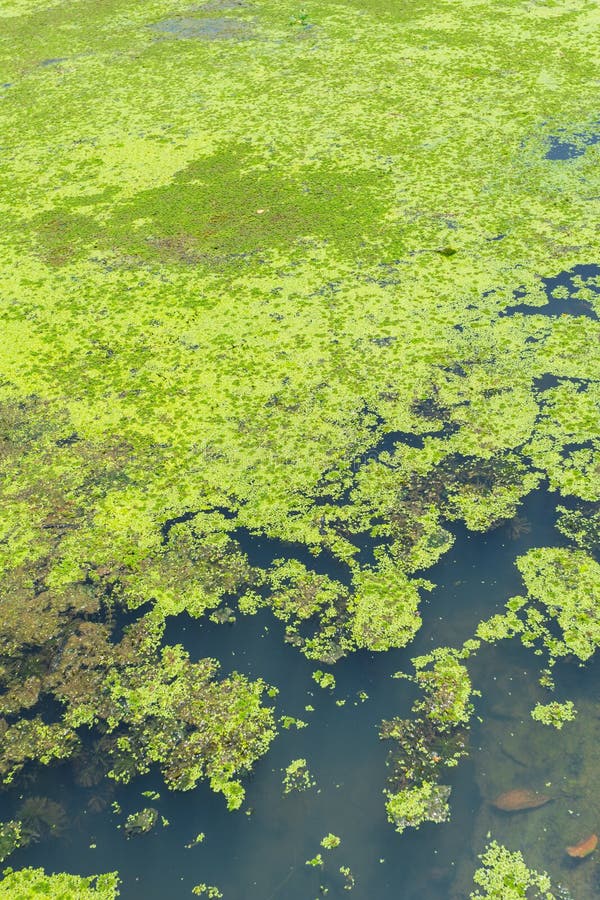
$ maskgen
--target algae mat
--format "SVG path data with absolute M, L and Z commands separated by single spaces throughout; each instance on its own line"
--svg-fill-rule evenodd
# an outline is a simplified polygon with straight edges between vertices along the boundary
M 321 2 L 304 7 L 282 2 L 44 2 L 13 0 L 0 9 L 0 115 L 2 122 L 0 277 L 2 668 L 0 775 L 8 786 L 40 766 L 73 764 L 80 778 L 127 782 L 158 768 L 169 787 L 187 791 L 206 779 L 234 810 L 244 803 L 243 777 L 269 749 L 280 722 L 276 686 L 233 672 L 224 677 L 210 656 L 194 662 L 181 645 L 164 641 L 165 624 L 184 613 L 222 623 L 268 608 L 298 652 L 325 667 L 357 651 L 380 652 L 409 645 L 419 630 L 429 568 L 450 549 L 459 523 L 478 533 L 513 523 L 521 500 L 541 485 L 559 494 L 568 549 L 539 548 L 520 562 L 526 596 L 514 598 L 507 617 L 479 630 L 482 638 L 519 636 L 550 655 L 589 659 L 598 643 L 598 505 L 600 497 L 598 438 L 600 268 L 598 264 L 598 10 L 594 2 Z M 448 679 L 464 680 L 463 706 L 447 712 L 456 728 L 469 718 L 467 670 L 442 650 L 415 679 L 436 696 Z M 1 826 L 8 850 L 33 838 L 18 817 Z M 541 729 L 569 718 L 565 705 L 537 710 Z M 414 709 L 417 722 L 448 730 L 430 707 Z M 269 559 L 252 557 L 252 539 L 272 541 Z M 115 893 L 111 880 L 80 890 Z

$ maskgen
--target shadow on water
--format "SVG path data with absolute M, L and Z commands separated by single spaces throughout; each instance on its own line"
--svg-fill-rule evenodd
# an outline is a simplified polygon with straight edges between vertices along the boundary
M 225 673 L 236 670 L 276 685 L 281 690 L 275 701 L 278 713 L 300 717 L 309 727 L 284 729 L 247 781 L 247 801 L 239 812 L 227 813 L 223 799 L 203 785 L 189 793 L 168 793 L 157 777 L 147 777 L 128 787 L 117 786 L 106 802 L 118 799 L 123 811 L 115 815 L 110 808 L 95 814 L 86 807 L 98 788 L 82 789 L 74 786 L 68 765 L 43 773 L 31 792 L 54 797 L 64 803 L 76 825 L 62 838 L 18 851 L 11 860 L 12 865 L 43 865 L 50 870 L 88 873 L 119 869 L 124 900 L 184 900 L 198 882 L 218 885 L 228 900 L 317 900 L 321 886 L 329 888 L 327 897 L 388 900 L 442 900 L 469 895 L 461 880 L 476 867 L 474 853 L 482 849 L 489 826 L 489 794 L 523 774 L 523 746 L 513 747 L 510 736 L 522 721 L 531 730 L 529 691 L 523 691 L 518 678 L 536 683 L 535 657 L 508 646 L 492 648 L 472 662 L 474 683 L 485 692 L 481 712 L 484 724 L 473 729 L 473 756 L 451 773 L 452 822 L 398 835 L 386 821 L 382 793 L 385 783 L 387 746 L 377 738 L 380 719 L 407 714 L 415 695 L 410 682 L 390 678 L 396 670 L 411 671 L 410 658 L 441 644 L 458 645 L 472 634 L 477 621 L 499 611 L 520 586 L 513 559 L 530 547 L 564 542 L 554 528 L 554 497 L 538 490 L 522 505 L 522 529 L 499 528 L 487 535 L 475 535 L 457 527 L 455 547 L 427 575 L 438 585 L 423 603 L 423 626 L 410 648 L 379 654 L 359 652 L 332 667 L 337 682 L 334 691 L 320 689 L 311 677 L 318 664 L 310 662 L 283 641 L 283 627 L 266 609 L 254 616 L 239 616 L 235 625 L 220 625 L 179 616 L 168 625 L 167 641 L 182 643 L 194 658 L 215 656 Z M 149 835 L 126 840 L 121 826 L 127 814 L 151 804 L 171 823 Z M 305 758 L 317 785 L 304 793 L 282 794 L 282 771 L 294 758 Z M 349 866 L 357 881 L 351 895 L 346 892 L 339 866 Z M 318 843 L 329 831 L 341 837 L 341 847 L 324 851 Z M 256 537 L 253 554 L 271 555 L 275 548 Z M 320 850 L 326 863 L 323 870 L 304 864 Z M 484 776 L 490 764 L 506 773 L 490 784 Z M 569 674 L 571 695 L 589 689 Z M 203 843 L 186 849 L 200 831 L 207 835 Z M 141 796 L 143 790 L 159 790 L 158 801 Z M 496 763 L 497 744 L 505 750 Z M 536 787 L 541 779 L 527 772 Z

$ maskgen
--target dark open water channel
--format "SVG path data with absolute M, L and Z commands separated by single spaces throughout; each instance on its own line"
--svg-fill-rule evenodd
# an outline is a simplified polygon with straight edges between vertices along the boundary
M 31 788 L 31 793 L 54 797 L 66 806 L 72 826 L 59 838 L 15 853 L 11 865 L 43 865 L 49 870 L 87 874 L 118 869 L 125 900 L 187 899 L 198 882 L 218 885 L 227 900 L 311 900 L 320 896 L 320 885 L 329 889 L 325 896 L 406 900 L 444 900 L 468 897 L 470 879 L 489 832 L 513 849 L 522 849 L 529 864 L 547 868 L 582 900 L 600 895 L 590 874 L 594 857 L 583 862 L 587 869 L 567 867 L 563 853 L 568 830 L 593 826 L 594 760 L 584 761 L 581 750 L 587 740 L 600 742 L 598 715 L 590 714 L 600 693 L 600 665 L 582 670 L 564 668 L 555 697 L 569 696 L 581 707 L 578 721 L 558 732 L 533 722 L 528 713 L 536 702 L 551 699 L 535 684 L 540 664 L 534 653 L 512 646 L 487 647 L 469 663 L 474 682 L 483 695 L 471 737 L 472 755 L 450 774 L 452 822 L 398 835 L 386 821 L 382 791 L 385 784 L 387 744 L 377 738 L 380 719 L 408 714 L 415 693 L 409 682 L 390 678 L 398 670 L 410 671 L 410 658 L 439 645 L 458 645 L 472 634 L 477 622 L 502 609 L 506 599 L 521 589 L 513 559 L 530 547 L 564 543 L 554 526 L 554 497 L 541 491 L 531 494 L 520 511 L 532 528 L 512 541 L 505 526 L 482 537 L 456 528 L 456 542 L 450 553 L 427 575 L 438 585 L 423 605 L 423 628 L 409 649 L 382 654 L 358 653 L 332 667 L 337 683 L 334 691 L 320 689 L 310 677 L 318 667 L 283 642 L 283 629 L 266 610 L 253 617 L 240 617 L 233 627 L 181 617 L 168 629 L 167 641 L 180 641 L 196 657 L 210 655 L 220 659 L 224 673 L 235 669 L 279 686 L 278 711 L 305 719 L 308 728 L 283 730 L 247 782 L 247 801 L 239 812 L 227 812 L 224 801 L 204 786 L 188 793 L 168 793 L 158 779 L 147 778 L 127 787 L 117 787 L 104 801 L 118 801 L 123 812 L 89 810 L 103 799 L 103 787 L 84 790 L 74 785 L 69 764 L 49 770 Z M 546 790 L 556 799 L 544 809 L 505 817 L 491 810 L 489 799 L 517 785 Z M 171 824 L 129 841 L 118 827 L 129 813 L 148 805 L 155 806 Z M 282 795 L 282 769 L 297 757 L 305 757 L 317 784 L 310 791 Z M 341 846 L 330 852 L 319 847 L 320 839 L 330 831 L 342 838 Z M 357 881 L 352 893 L 345 890 L 340 865 L 349 865 Z M 304 862 L 321 850 L 325 860 L 325 870 L 309 868 Z M 160 800 L 146 800 L 140 791 L 154 789 L 161 793 Z M 207 835 L 202 845 L 185 848 L 201 830 Z M 268 545 L 256 539 L 254 552 L 268 554 Z M 586 893 L 574 891 L 583 876 Z M 9 807 L 19 802 L 16 796 L 6 798 Z

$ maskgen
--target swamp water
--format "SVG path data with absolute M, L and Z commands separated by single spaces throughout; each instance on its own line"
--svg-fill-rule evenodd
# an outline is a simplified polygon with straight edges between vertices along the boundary
M 279 686 L 278 712 L 303 719 L 309 727 L 283 731 L 247 781 L 247 801 L 239 812 L 227 812 L 224 801 L 204 784 L 188 793 L 167 792 L 159 779 L 145 778 L 128 787 L 76 787 L 69 764 L 49 770 L 28 787 L 28 794 L 53 797 L 66 807 L 70 826 L 59 836 L 15 853 L 12 866 L 43 865 L 47 871 L 120 871 L 122 896 L 128 900 L 185 899 L 198 881 L 217 885 L 228 900 L 287 898 L 301 900 L 319 897 L 320 885 L 328 889 L 326 896 L 412 900 L 462 900 L 468 896 L 478 855 L 492 836 L 512 849 L 520 849 L 530 865 L 546 870 L 578 899 L 600 897 L 600 871 L 594 857 L 574 862 L 564 850 L 598 828 L 600 820 L 597 759 L 600 746 L 599 663 L 582 669 L 563 663 L 557 678 L 556 699 L 572 698 L 580 714 L 559 733 L 530 719 L 531 708 L 549 697 L 537 684 L 540 666 L 534 654 L 511 642 L 487 648 L 468 662 L 475 688 L 482 692 L 470 738 L 470 756 L 450 772 L 452 821 L 398 834 L 386 820 L 383 796 L 388 746 L 377 737 L 381 719 L 408 714 L 417 691 L 408 681 L 391 679 L 397 670 L 411 671 L 410 658 L 440 645 L 458 646 L 471 636 L 478 621 L 500 611 L 521 584 L 513 559 L 531 547 L 565 544 L 554 526 L 554 496 L 538 490 L 518 510 L 524 525 L 517 534 L 504 526 L 482 536 L 455 527 L 456 543 L 448 555 L 428 573 L 437 586 L 423 605 L 423 628 L 409 649 L 378 654 L 359 652 L 331 667 L 337 681 L 334 691 L 321 689 L 310 677 L 317 666 L 283 643 L 282 626 L 266 611 L 223 625 L 178 616 L 164 635 L 168 643 L 181 642 L 195 659 L 209 654 L 221 660 L 223 674 L 236 670 Z M 489 803 L 500 793 L 519 786 L 541 791 L 553 798 L 545 807 L 512 814 L 497 812 Z M 127 841 L 122 827 L 127 815 L 150 804 L 171 824 Z M 304 792 L 283 795 L 282 770 L 297 757 L 305 757 L 316 785 Z M 255 537 L 248 542 L 258 562 L 266 562 L 273 549 L 269 542 Z M 330 831 L 342 838 L 339 848 L 323 851 L 319 841 Z M 349 866 L 356 882 L 350 895 L 338 867 Z M 324 869 L 305 864 L 321 850 Z M 186 848 L 200 831 L 207 835 L 202 843 Z M 161 792 L 160 800 L 140 796 L 144 790 Z M 13 807 L 21 802 L 17 794 L 6 798 Z M 116 800 L 122 809 L 116 814 L 110 806 Z

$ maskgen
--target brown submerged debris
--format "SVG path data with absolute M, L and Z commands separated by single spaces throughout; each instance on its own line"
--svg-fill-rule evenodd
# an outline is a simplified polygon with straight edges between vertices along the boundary
M 503 793 L 494 800 L 491 805 L 496 809 L 507 812 L 514 812 L 537 808 L 546 804 L 552 800 L 552 798 L 533 790 L 524 788 L 525 789 L 513 789 Z
M 598 844 L 598 835 L 593 834 L 576 845 L 566 847 L 566 852 L 570 857 L 577 858 L 584 858 L 591 854 L 596 848 Z

